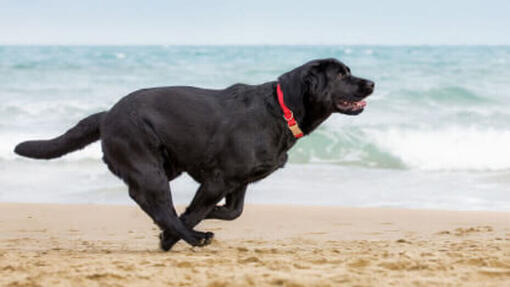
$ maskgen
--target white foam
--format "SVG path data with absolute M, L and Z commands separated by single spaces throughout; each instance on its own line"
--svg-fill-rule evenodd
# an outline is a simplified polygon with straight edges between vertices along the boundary
M 30 116 L 28 117 L 48 116 L 56 113 L 60 115 L 67 116 L 76 114 L 76 112 L 89 113 L 93 113 L 102 110 L 107 109 L 109 103 L 98 103 L 94 101 L 87 101 L 76 99 L 57 99 L 53 100 L 38 101 L 36 100 L 30 101 L 22 101 L 12 100 L 4 103 L 0 108 L 0 112 L 5 113 L 4 115 L 0 115 L 0 119 L 5 115 L 9 117 L 16 116 L 21 117 Z M 11 110 L 11 114 L 6 114 Z
M 369 134 L 374 142 L 383 149 L 399 158 L 407 165 L 412 168 L 427 170 L 501 170 L 510 169 L 510 130 L 500 130 L 491 128 L 483 129 L 476 127 L 450 127 L 435 130 L 431 129 L 402 129 L 394 128 L 384 131 L 371 130 Z

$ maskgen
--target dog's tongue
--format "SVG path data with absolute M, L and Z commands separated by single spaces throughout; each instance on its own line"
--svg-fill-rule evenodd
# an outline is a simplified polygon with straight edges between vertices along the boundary
M 363 101 L 355 102 L 355 106 L 358 108 L 364 108 L 366 105 L 366 101 L 362 100 Z
M 353 102 L 347 103 L 347 104 L 350 108 L 361 109 L 365 107 L 366 105 L 366 101 L 362 100 L 363 101 Z
M 339 103 L 338 106 L 341 109 L 354 110 L 358 110 L 363 109 L 366 105 L 366 101 L 363 100 L 355 102 L 345 101 Z

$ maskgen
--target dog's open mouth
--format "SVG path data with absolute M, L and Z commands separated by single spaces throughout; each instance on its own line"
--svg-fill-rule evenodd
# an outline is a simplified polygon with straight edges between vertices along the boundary
M 343 100 L 338 102 L 337 102 L 336 106 L 339 111 L 342 112 L 353 113 L 360 112 L 364 109 L 366 105 L 366 101 L 363 100 L 359 101 L 347 101 Z

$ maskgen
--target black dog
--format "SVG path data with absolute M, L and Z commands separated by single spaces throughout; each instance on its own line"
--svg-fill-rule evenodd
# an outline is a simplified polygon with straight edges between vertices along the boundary
M 84 119 L 64 134 L 54 139 L 23 142 L 14 148 L 17 154 L 28 157 L 42 159 L 55 158 L 82 148 L 101 138 L 104 161 L 112 172 L 123 180 L 129 187 L 129 194 L 162 230 L 160 238 L 162 250 L 168 250 L 181 238 L 194 247 L 208 244 L 213 236 L 212 232 L 200 232 L 193 229 L 202 219 L 213 219 L 234 220 L 242 213 L 246 189 L 248 184 L 266 177 L 286 163 L 288 150 L 294 145 L 300 136 L 309 134 L 334 112 L 357 116 L 365 107 L 364 99 L 374 91 L 374 82 L 352 76 L 348 67 L 335 59 L 323 59 L 309 62 L 279 77 L 278 82 L 270 82 L 259 85 L 237 84 L 222 90 L 214 90 L 189 87 L 165 87 L 139 90 L 123 98 L 108 111 L 94 114 Z M 183 214 L 178 216 L 173 206 L 169 182 L 185 171 L 195 180 L 201 184 L 192 201 Z M 216 206 L 225 197 L 226 205 Z

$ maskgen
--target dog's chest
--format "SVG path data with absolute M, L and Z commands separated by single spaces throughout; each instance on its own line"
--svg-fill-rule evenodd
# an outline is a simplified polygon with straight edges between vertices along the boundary
M 272 155 L 267 154 L 259 155 L 256 160 L 254 165 L 249 169 L 247 177 L 249 182 L 257 181 L 266 177 L 278 169 L 284 167 L 285 163 L 287 162 L 288 158 L 287 152 L 283 152 L 276 154 L 270 154 Z

